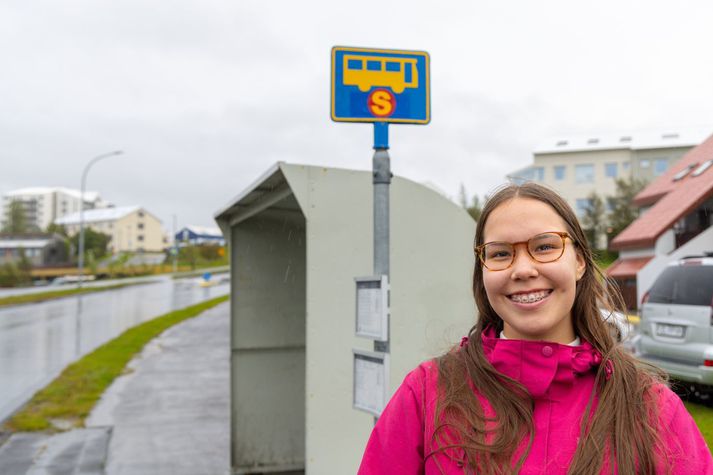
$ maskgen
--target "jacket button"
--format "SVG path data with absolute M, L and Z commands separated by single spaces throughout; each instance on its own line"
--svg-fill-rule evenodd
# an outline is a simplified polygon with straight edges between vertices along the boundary
M 549 357 L 553 354 L 553 350 L 552 347 L 548 346 L 544 346 L 546 347 L 543 347 L 541 351 L 542 351 L 543 356 L 548 357 Z

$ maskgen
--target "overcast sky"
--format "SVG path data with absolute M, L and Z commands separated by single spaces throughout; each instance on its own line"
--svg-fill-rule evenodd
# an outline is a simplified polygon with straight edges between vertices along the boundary
M 533 149 L 546 138 L 653 130 L 663 132 L 713 126 L 713 1 L 481 1 L 338 1 L 118 0 L 4 0 L 0 5 L 0 193 L 27 186 L 61 186 L 79 188 L 82 169 L 93 156 L 120 148 L 126 154 L 99 162 L 89 173 L 88 187 L 117 205 L 141 205 L 158 216 L 169 231 L 175 214 L 180 224 L 214 225 L 212 215 L 277 161 L 361 169 L 371 168 L 372 125 L 333 123 L 329 117 L 330 48 L 335 45 L 424 50 L 431 54 L 432 122 L 425 126 L 393 125 L 390 131 L 392 172 L 419 182 L 430 182 L 455 197 L 462 182 L 470 193 L 483 194 L 504 181 L 506 173 L 530 164 Z

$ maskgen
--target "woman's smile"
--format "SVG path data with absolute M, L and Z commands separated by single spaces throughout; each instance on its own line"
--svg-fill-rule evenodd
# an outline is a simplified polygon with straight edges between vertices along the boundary
M 550 288 L 545 290 L 533 290 L 520 292 L 509 295 L 509 298 L 514 302 L 521 304 L 533 304 L 544 300 L 551 294 L 552 290 Z

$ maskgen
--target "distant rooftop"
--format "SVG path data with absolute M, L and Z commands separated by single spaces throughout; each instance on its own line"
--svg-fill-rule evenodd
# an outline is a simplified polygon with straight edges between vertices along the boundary
M 140 206 L 128 206 L 124 207 L 107 208 L 84 210 L 84 223 L 97 222 L 113 221 L 123 217 L 140 209 Z M 79 224 L 80 220 L 80 212 L 76 212 L 62 217 L 55 220 L 55 224 L 61 225 L 70 224 Z
M 653 247 L 656 241 L 666 230 L 671 229 L 678 220 L 690 213 L 713 195 L 713 134 L 707 140 L 689 151 L 667 171 L 651 183 L 634 198 L 634 203 L 639 206 L 648 205 L 652 206 L 642 214 L 610 242 L 610 248 L 618 250 L 632 248 Z
M 688 147 L 695 146 L 703 142 L 713 131 L 713 125 L 709 128 L 681 130 L 663 130 L 659 132 L 643 131 L 628 133 L 599 135 L 595 134 L 588 136 L 551 138 L 544 141 L 537 146 L 534 151 L 535 154 L 542 154 L 594 150 L 624 149 L 635 150 L 676 147 Z
M 11 197 L 15 196 L 42 195 L 55 192 L 60 192 L 78 199 L 81 197 L 81 191 L 79 190 L 61 187 L 29 187 L 15 190 L 4 193 L 5 196 Z M 84 196 L 86 201 L 96 201 L 99 197 L 99 193 L 95 191 L 85 191 Z
M 204 236 L 211 236 L 223 238 L 223 234 L 219 227 L 210 227 L 202 226 L 190 225 L 186 226 L 180 231 L 176 234 L 180 234 L 183 230 L 183 229 L 187 229 L 197 235 Z

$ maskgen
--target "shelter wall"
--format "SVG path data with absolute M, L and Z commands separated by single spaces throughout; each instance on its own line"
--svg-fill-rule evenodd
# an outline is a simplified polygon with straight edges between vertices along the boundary
M 233 467 L 267 467 L 287 469 L 304 467 L 305 437 L 305 220 L 299 213 L 264 213 L 240 223 L 231 229 L 231 311 L 233 315 L 231 329 L 232 451 Z

